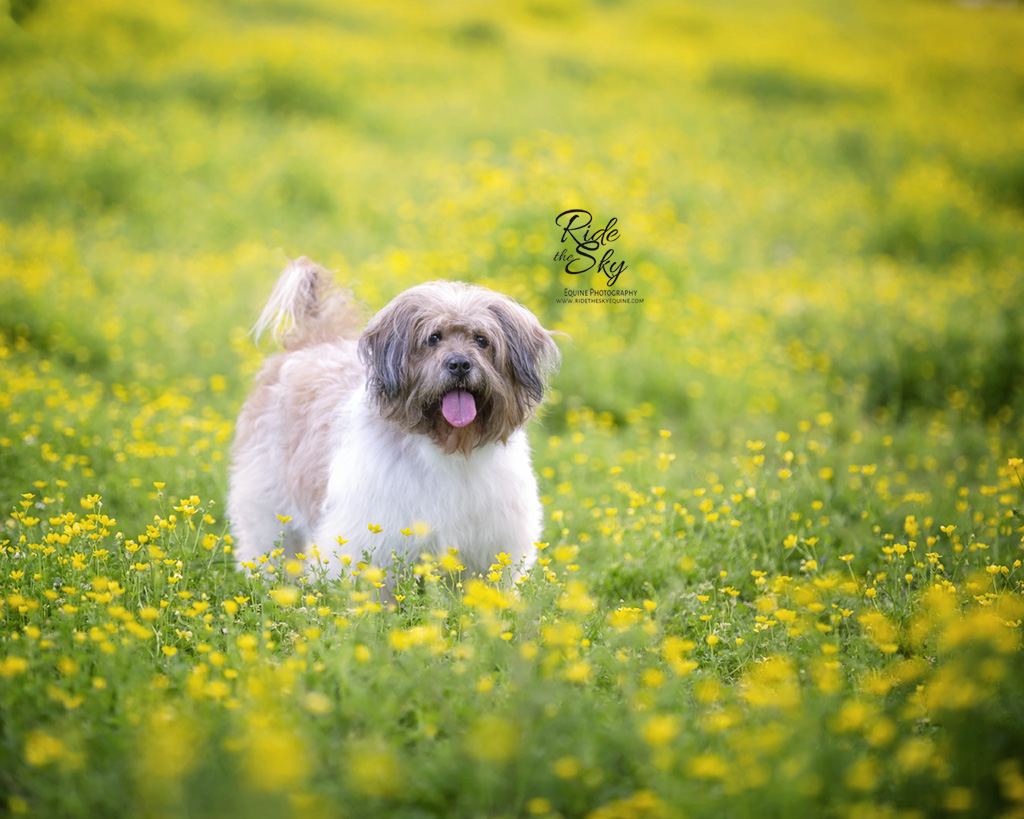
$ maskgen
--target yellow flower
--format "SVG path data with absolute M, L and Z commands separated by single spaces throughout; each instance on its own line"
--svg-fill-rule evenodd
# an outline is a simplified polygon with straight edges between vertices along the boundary
M 840 733 L 848 733 L 861 731 L 876 717 L 877 711 L 875 707 L 869 703 L 859 700 L 851 700 L 844 703 L 833 722 L 833 729 Z
M 441 639 L 441 631 L 440 626 L 435 624 L 414 626 L 404 630 L 394 630 L 388 633 L 388 640 L 391 646 L 399 651 L 405 651 L 418 646 L 427 645 L 437 642 Z
M 557 562 L 568 563 L 574 560 L 578 554 L 580 548 L 576 545 L 563 545 L 557 547 L 554 551 L 554 558 Z
M 849 788 L 859 791 L 868 791 L 873 789 L 878 781 L 881 772 L 877 763 L 874 759 L 867 757 L 862 757 L 849 766 L 845 772 L 844 779 Z
M 498 763 L 508 761 L 517 756 L 520 739 L 520 730 L 515 722 L 493 715 L 486 715 L 479 718 L 470 726 L 465 738 L 465 746 L 470 755 L 482 761 Z
M 585 660 L 581 660 L 567 666 L 564 672 L 566 680 L 578 684 L 585 684 L 590 680 L 593 669 L 592 664 Z
M 488 613 L 498 610 L 503 611 L 515 605 L 512 597 L 501 590 L 475 578 L 466 583 L 463 601 L 469 607 Z
M 385 578 L 385 571 L 375 566 L 369 566 L 361 571 L 360 577 L 379 588 L 382 586 Z
M 347 767 L 353 787 L 362 795 L 377 798 L 386 798 L 396 793 L 402 785 L 402 772 L 396 755 L 384 740 L 363 740 L 351 745 L 347 754 Z
M 716 754 L 702 754 L 690 760 L 688 767 L 691 776 L 702 779 L 725 779 L 729 772 L 729 768 L 726 762 Z
M 574 757 L 560 757 L 554 764 L 553 769 L 556 776 L 561 779 L 571 779 L 577 777 L 581 771 L 579 760 Z
M 295 587 L 281 587 L 270 590 L 268 593 L 275 603 L 283 607 L 294 605 L 300 599 L 300 592 Z
M 679 676 L 685 676 L 699 666 L 696 662 L 688 659 L 684 656 L 696 647 L 694 642 L 677 637 L 671 636 L 665 638 L 662 644 L 662 656 L 667 665 Z
M 14 656 L 9 656 L 0 660 L 0 677 L 11 677 L 24 672 L 29 668 L 29 662 L 25 658 Z
M 757 665 L 745 676 L 741 684 L 741 697 L 752 705 L 759 707 L 769 707 L 792 708 L 799 704 L 801 697 L 797 673 L 790 660 L 782 657 L 772 657 Z
M 668 714 L 660 714 L 647 719 L 643 725 L 641 734 L 645 742 L 652 747 L 662 747 L 672 742 L 681 730 L 678 718 L 674 715 Z
M 666 680 L 666 675 L 659 669 L 648 669 L 643 672 L 641 680 L 646 687 L 655 688 L 662 686 Z
M 465 566 L 461 562 L 458 557 L 458 550 L 453 549 L 449 549 L 448 553 L 439 560 L 440 567 L 451 574 L 455 574 L 465 570 Z
M 333 702 L 331 698 L 320 692 L 312 691 L 306 694 L 303 700 L 303 704 L 306 710 L 315 715 L 322 716 L 329 714 L 333 709 Z
M 27 764 L 32 767 L 44 767 L 64 757 L 67 751 L 66 747 L 62 740 L 42 731 L 36 730 L 28 734 L 25 741 L 24 757 Z
M 965 812 L 971 809 L 973 802 L 972 792 L 967 787 L 951 787 L 946 792 L 944 803 L 947 810 L 953 812 Z
M 643 617 L 641 609 L 634 607 L 619 607 L 608 616 L 608 624 L 618 631 L 625 631 L 640 622 Z
M 559 608 L 581 614 L 588 614 L 596 608 L 597 601 L 589 595 L 586 587 L 582 582 L 574 580 L 567 582 L 565 591 L 560 597 L 558 601 Z
M 245 769 L 250 784 L 259 790 L 284 792 L 292 790 L 304 779 L 309 767 L 309 761 L 306 749 L 298 734 L 287 725 L 265 714 L 260 713 L 250 718 L 250 724 L 245 736 L 244 755 Z
M 69 657 L 62 657 L 57 664 L 57 669 L 62 675 L 69 676 L 77 673 L 80 667 L 78 663 L 73 659 Z

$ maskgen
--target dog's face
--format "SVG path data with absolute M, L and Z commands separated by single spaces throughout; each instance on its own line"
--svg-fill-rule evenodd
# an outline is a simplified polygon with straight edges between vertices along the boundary
M 384 416 L 410 431 L 428 435 L 447 452 L 468 452 L 485 442 L 502 441 L 524 424 L 543 397 L 548 376 L 557 368 L 560 356 L 550 334 L 527 309 L 506 297 L 482 287 L 444 282 L 419 285 L 399 295 L 372 319 L 359 341 L 359 354 L 368 367 L 368 389 Z

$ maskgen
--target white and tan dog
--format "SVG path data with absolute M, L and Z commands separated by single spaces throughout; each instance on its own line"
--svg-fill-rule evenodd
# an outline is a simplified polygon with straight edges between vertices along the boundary
M 395 557 L 417 559 L 424 550 L 440 556 L 456 548 L 461 562 L 470 572 L 486 572 L 500 552 L 510 556 L 515 578 L 530 568 L 536 557 L 535 543 L 541 536 L 542 514 L 524 426 L 544 396 L 547 379 L 557 367 L 560 355 L 551 337 L 530 311 L 509 298 L 482 287 L 448 282 L 423 283 L 401 294 L 376 315 L 358 337 L 360 322 L 348 291 L 333 289 L 329 273 L 302 257 L 287 266 L 253 332 L 281 334 L 284 352 L 268 357 L 238 418 L 228 501 L 236 558 L 242 563 L 274 549 L 283 529 L 286 553 L 311 552 L 359 561 L 368 554 L 372 565 L 387 568 Z M 342 572 L 339 558 L 327 563 L 331 577 Z M 278 515 L 290 517 L 283 527 Z

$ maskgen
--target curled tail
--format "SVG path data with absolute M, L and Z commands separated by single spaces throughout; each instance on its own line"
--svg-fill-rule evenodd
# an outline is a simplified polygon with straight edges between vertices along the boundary
M 286 349 L 293 349 L 342 337 L 356 338 L 363 320 L 354 305 L 349 291 L 335 288 L 332 274 L 306 257 L 301 257 L 290 262 L 280 276 L 264 309 L 252 330 L 252 334 L 257 340 L 267 332 Z

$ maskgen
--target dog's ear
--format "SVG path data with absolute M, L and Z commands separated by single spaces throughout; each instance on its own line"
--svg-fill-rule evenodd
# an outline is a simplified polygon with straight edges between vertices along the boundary
M 409 336 L 413 322 L 412 318 L 416 307 L 409 299 L 399 296 L 373 317 L 359 339 L 357 350 L 360 358 L 369 369 L 368 384 L 371 392 L 378 401 L 385 402 L 394 401 L 400 394 L 409 355 Z
M 560 353 L 552 338 L 552 333 L 545 329 L 530 311 L 516 302 L 505 298 L 489 305 L 489 309 L 496 318 L 504 336 L 504 358 L 509 375 L 516 385 L 527 397 L 529 405 L 535 406 L 542 400 L 549 377 L 557 370 L 560 363 Z

